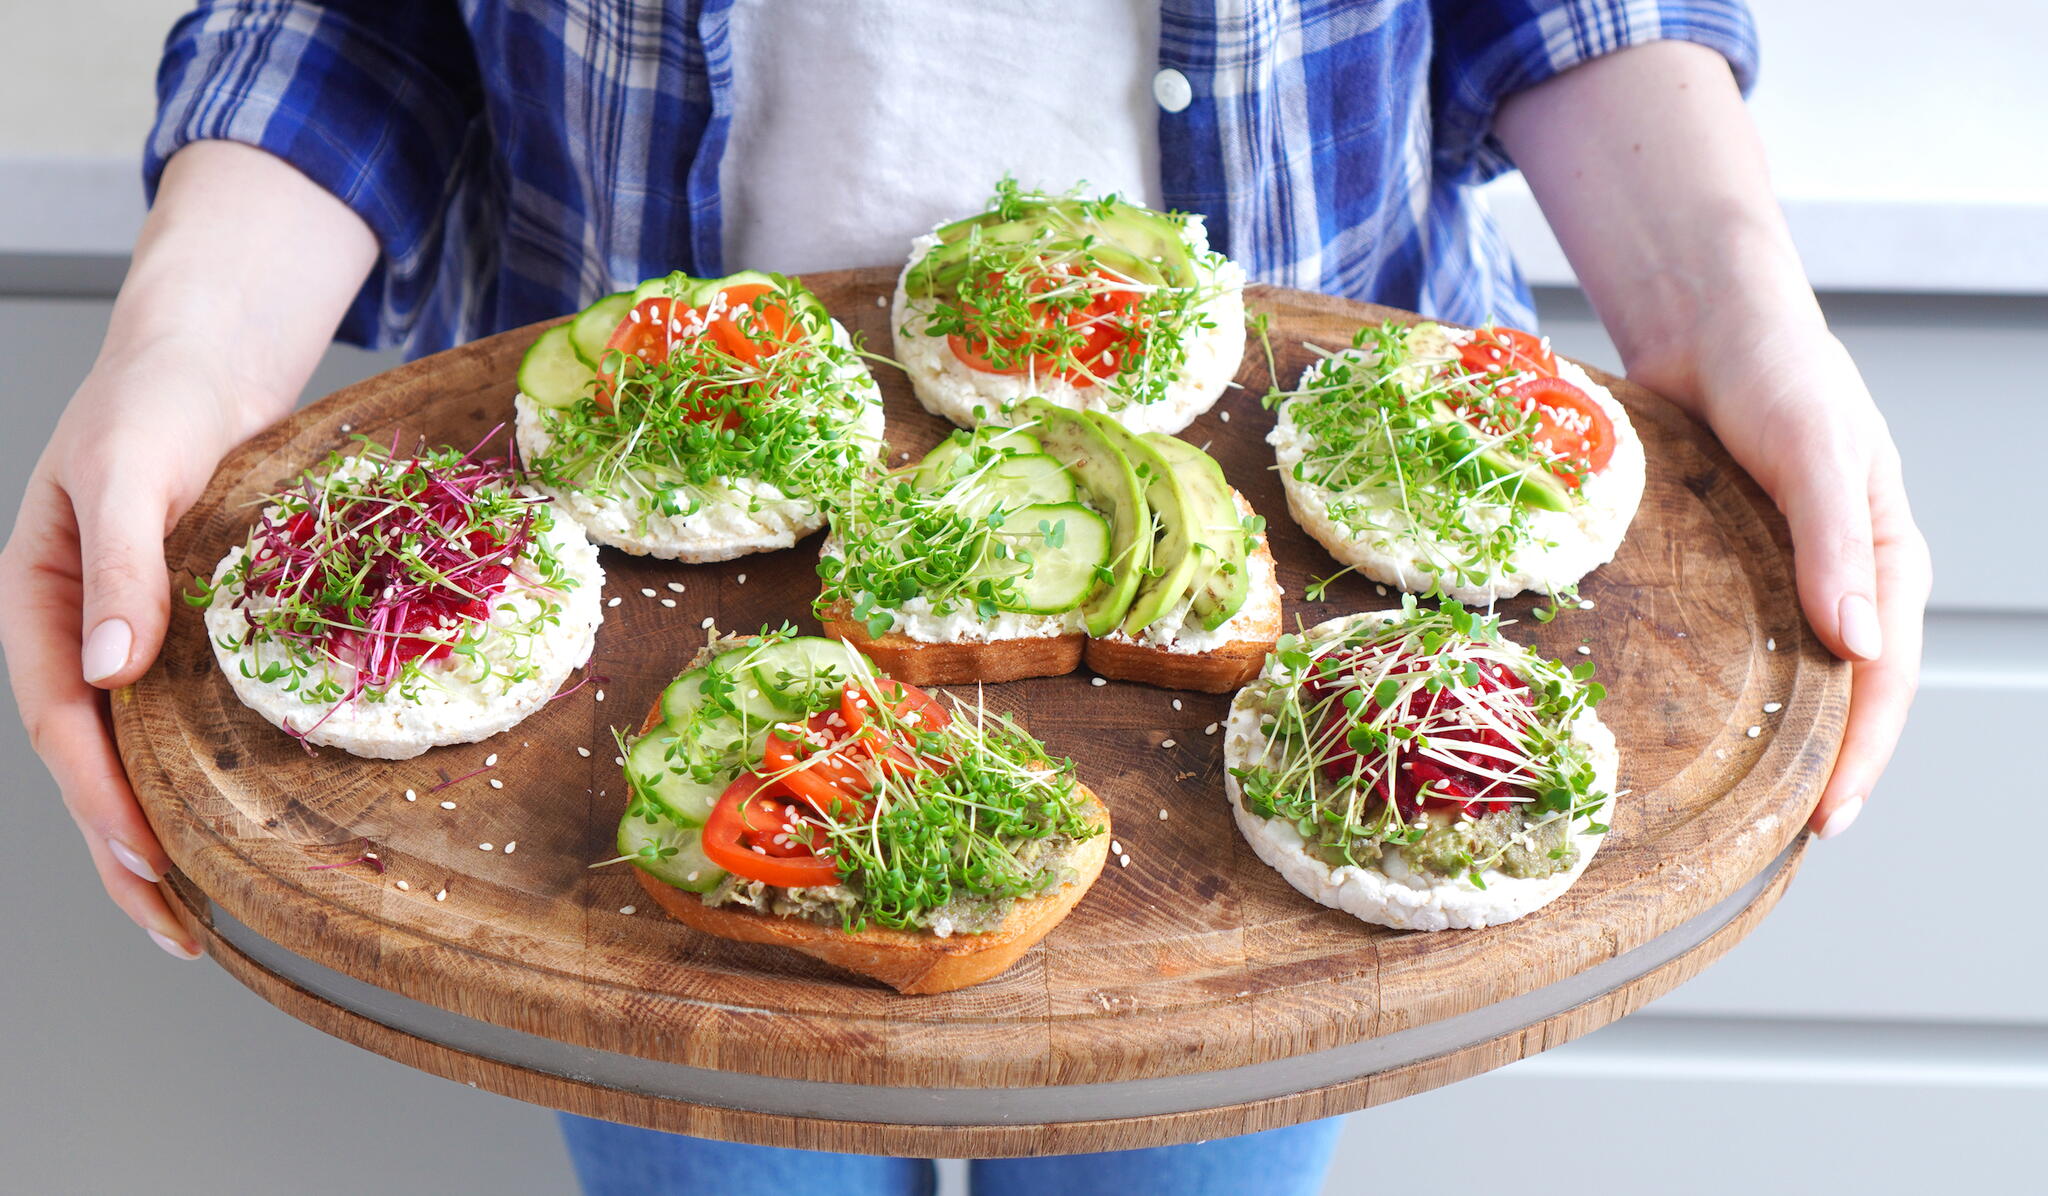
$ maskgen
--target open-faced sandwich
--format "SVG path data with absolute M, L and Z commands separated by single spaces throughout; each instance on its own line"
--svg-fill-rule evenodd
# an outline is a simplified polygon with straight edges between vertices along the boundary
M 1041 396 L 1067 409 L 1105 411 L 1135 432 L 1177 432 L 1212 405 L 1234 377 L 1244 349 L 1243 271 L 1210 250 L 1200 216 L 1156 212 L 1110 196 L 1094 199 L 1025 192 L 1006 179 L 985 213 L 944 225 L 916 241 L 896 291 L 892 316 L 897 356 L 924 406 L 964 427 L 1007 420 L 1006 412 L 1025 397 Z
M 518 442 L 529 474 L 601 543 L 636 554 L 703 563 L 786 547 L 824 525 L 828 509 L 853 477 L 876 465 L 884 421 L 881 395 L 845 331 L 802 284 L 783 276 L 748 272 L 713 281 L 672 274 L 603 300 L 539 336 L 521 364 L 516 402 Z
M 1256 853 L 1309 898 L 1377 924 L 1411 931 L 1485 927 L 1518 918 L 1558 897 L 1582 874 L 1604 836 L 1619 764 L 1615 739 L 1591 708 L 1602 695 L 1586 664 L 1570 670 L 1501 637 L 1498 621 L 1447 602 L 1441 611 L 1419 609 L 1411 596 L 1400 609 L 1341 617 L 1283 638 L 1260 676 L 1237 694 L 1225 729 L 1226 788 L 1238 826 Z
M 1528 591 L 1558 594 L 1615 555 L 1646 485 L 1644 449 L 1621 404 L 1574 363 L 1553 356 L 1546 343 L 1519 331 L 1495 327 L 1474 332 L 1426 322 L 1361 328 L 1352 347 L 1308 368 L 1293 391 L 1280 396 L 1277 425 L 1271 433 L 1292 516 L 1339 560 L 1377 581 L 1419 592 L 1434 588 L 1460 600 L 1482 603 Z
M 864 483 L 834 519 L 818 565 L 823 584 L 816 610 L 830 635 L 847 639 L 895 677 L 919 683 L 949 684 L 1064 674 L 1085 662 L 1099 674 L 1177 688 L 1227 692 L 1254 675 L 1280 632 L 1280 592 L 1262 524 L 1207 453 L 1165 434 L 1134 434 L 1101 412 L 1073 412 L 1036 398 L 1018 405 L 1015 425 L 956 432 L 916 465 Z
M 592 652 L 603 576 L 595 546 L 545 498 L 514 484 L 506 462 L 456 450 L 421 448 L 403 457 L 367 442 L 353 455 L 336 454 L 285 490 L 271 495 L 245 541 L 228 552 L 199 596 L 217 659 L 240 700 L 307 745 L 331 745 L 360 756 L 400 760 L 441 745 L 476 741 L 510 728 L 541 707 Z
M 913 685 L 889 679 L 841 642 L 794 635 L 787 631 L 715 640 L 665 692 L 624 755 L 632 799 L 617 832 L 621 857 L 637 866 L 641 884 L 670 914 L 701 932 L 790 948 L 912 993 L 942 993 L 984 981 L 1004 971 L 1066 915 L 1098 876 L 1107 855 L 1108 811 L 1072 770 L 1008 718 L 973 705 L 948 706 Z

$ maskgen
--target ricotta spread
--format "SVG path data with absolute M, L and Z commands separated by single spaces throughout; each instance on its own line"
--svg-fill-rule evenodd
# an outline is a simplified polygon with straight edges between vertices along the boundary
M 1187 358 L 1160 400 L 1147 403 L 1126 402 L 1104 383 L 1080 389 L 1061 378 L 1000 374 L 970 369 L 953 353 L 946 337 L 921 334 L 935 301 L 909 299 L 905 285 L 910 269 L 941 243 L 934 234 L 917 238 L 896 288 L 891 316 L 896 354 L 920 402 L 931 411 L 969 429 L 987 420 L 1003 423 L 1011 406 L 1036 395 L 1069 410 L 1106 410 L 1133 433 L 1178 432 L 1214 404 L 1234 378 L 1244 352 L 1245 336 L 1242 267 L 1210 251 L 1201 216 L 1183 216 L 1183 236 L 1198 262 L 1198 284 L 1212 294 L 1197 307 L 1193 326 L 1186 330 Z

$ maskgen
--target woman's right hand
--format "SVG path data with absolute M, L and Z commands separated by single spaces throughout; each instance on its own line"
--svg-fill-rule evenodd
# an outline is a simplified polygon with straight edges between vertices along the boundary
M 376 238 L 353 211 L 288 165 L 260 150 L 225 142 L 198 142 L 174 155 L 140 238 L 98 359 L 65 410 L 31 477 L 12 533 L 0 555 L 0 586 L 18 613 L 0 624 L 10 681 L 31 743 L 53 775 L 111 899 L 168 953 L 194 959 L 200 951 L 155 884 L 171 863 L 140 810 L 113 742 L 105 691 L 129 685 L 154 661 L 171 615 L 174 588 L 163 558 L 164 535 L 199 496 L 225 452 L 289 410 L 378 254 Z

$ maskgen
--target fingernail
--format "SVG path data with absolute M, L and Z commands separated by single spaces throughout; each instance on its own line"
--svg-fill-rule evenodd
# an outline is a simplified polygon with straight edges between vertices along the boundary
M 1860 595 L 1848 595 L 1841 600 L 1838 613 L 1840 637 L 1850 654 L 1866 660 L 1874 660 L 1880 656 L 1882 649 L 1882 637 L 1875 607 L 1869 599 Z
M 99 623 L 88 636 L 82 651 L 82 669 L 85 681 L 97 682 L 117 673 L 126 665 L 133 645 L 133 633 L 128 623 L 122 618 L 110 618 Z
M 1819 837 L 1824 840 L 1838 836 L 1850 827 L 1856 820 L 1864 806 L 1864 798 L 1856 795 L 1844 803 L 1831 814 L 1818 832 Z
M 136 875 L 153 884 L 161 881 L 161 876 L 140 853 L 119 840 L 109 838 L 107 842 L 110 852 L 123 866 Z
M 201 957 L 201 952 L 195 948 L 189 947 L 153 929 L 147 929 L 147 934 L 157 945 L 167 953 L 182 960 L 195 960 Z

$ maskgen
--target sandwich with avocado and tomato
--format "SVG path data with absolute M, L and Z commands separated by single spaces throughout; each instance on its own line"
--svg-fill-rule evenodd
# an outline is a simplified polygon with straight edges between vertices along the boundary
M 635 554 L 702 563 L 787 547 L 819 528 L 850 478 L 876 466 L 882 449 L 883 398 L 846 332 L 800 282 L 780 275 L 746 272 L 708 281 L 674 273 L 600 300 L 569 321 L 544 331 L 526 354 L 518 373 L 517 438 L 529 475 L 599 542 Z
M 1617 742 L 1593 709 L 1603 695 L 1588 663 L 1572 668 L 1537 655 L 1501 635 L 1500 622 L 1447 600 L 1440 611 L 1420 607 L 1410 595 L 1401 608 L 1341 617 L 1282 639 L 1260 676 L 1236 695 L 1225 727 L 1226 790 L 1238 827 L 1255 853 L 1309 898 L 1376 924 L 1404 930 L 1479 928 L 1519 918 L 1559 897 L 1582 875 L 1608 830 L 1619 764 Z
M 897 356 L 924 406 L 966 428 L 995 419 L 1026 397 L 1041 396 L 1067 409 L 1104 411 L 1135 432 L 1176 433 L 1215 403 L 1236 373 L 1245 345 L 1242 269 L 1209 250 L 1201 216 L 1154 211 L 1111 196 L 1092 198 L 1027 191 L 1006 178 L 985 212 L 944 225 L 916 241 L 896 291 L 892 316 Z
M 1424 322 L 1362 327 L 1350 347 L 1309 367 L 1293 391 L 1274 395 L 1279 417 L 1267 440 L 1274 446 L 1291 513 L 1337 559 L 1377 581 L 1418 593 L 1434 589 L 1461 601 L 1483 603 L 1529 591 L 1558 594 L 1615 556 L 1641 499 L 1647 475 L 1644 448 L 1621 404 L 1575 364 L 1553 355 L 1546 340 L 1498 326 L 1475 331 Z
M 916 686 L 882 676 L 864 657 L 838 642 L 783 630 L 714 640 L 667 689 L 623 754 L 632 799 L 618 827 L 619 858 L 635 865 L 641 885 L 668 913 L 696 930 L 725 938 L 790 948 L 913 994 L 945 992 L 982 982 L 1007 969 L 1071 910 L 1098 876 L 1107 855 L 1109 812 L 1064 759 L 1056 758 L 1011 719 L 965 703 L 950 706 Z
M 1262 522 L 1203 451 L 1165 434 L 1135 434 L 1101 412 L 1075 412 L 1035 398 L 1018 405 L 1013 423 L 956 432 L 917 464 L 863 483 L 834 518 L 818 564 L 822 585 L 815 607 L 828 632 L 858 647 L 893 676 L 919 683 L 949 684 L 1065 674 L 1085 663 L 1100 675 L 1176 688 L 1227 693 L 1254 674 L 1279 633 L 1281 594 Z

